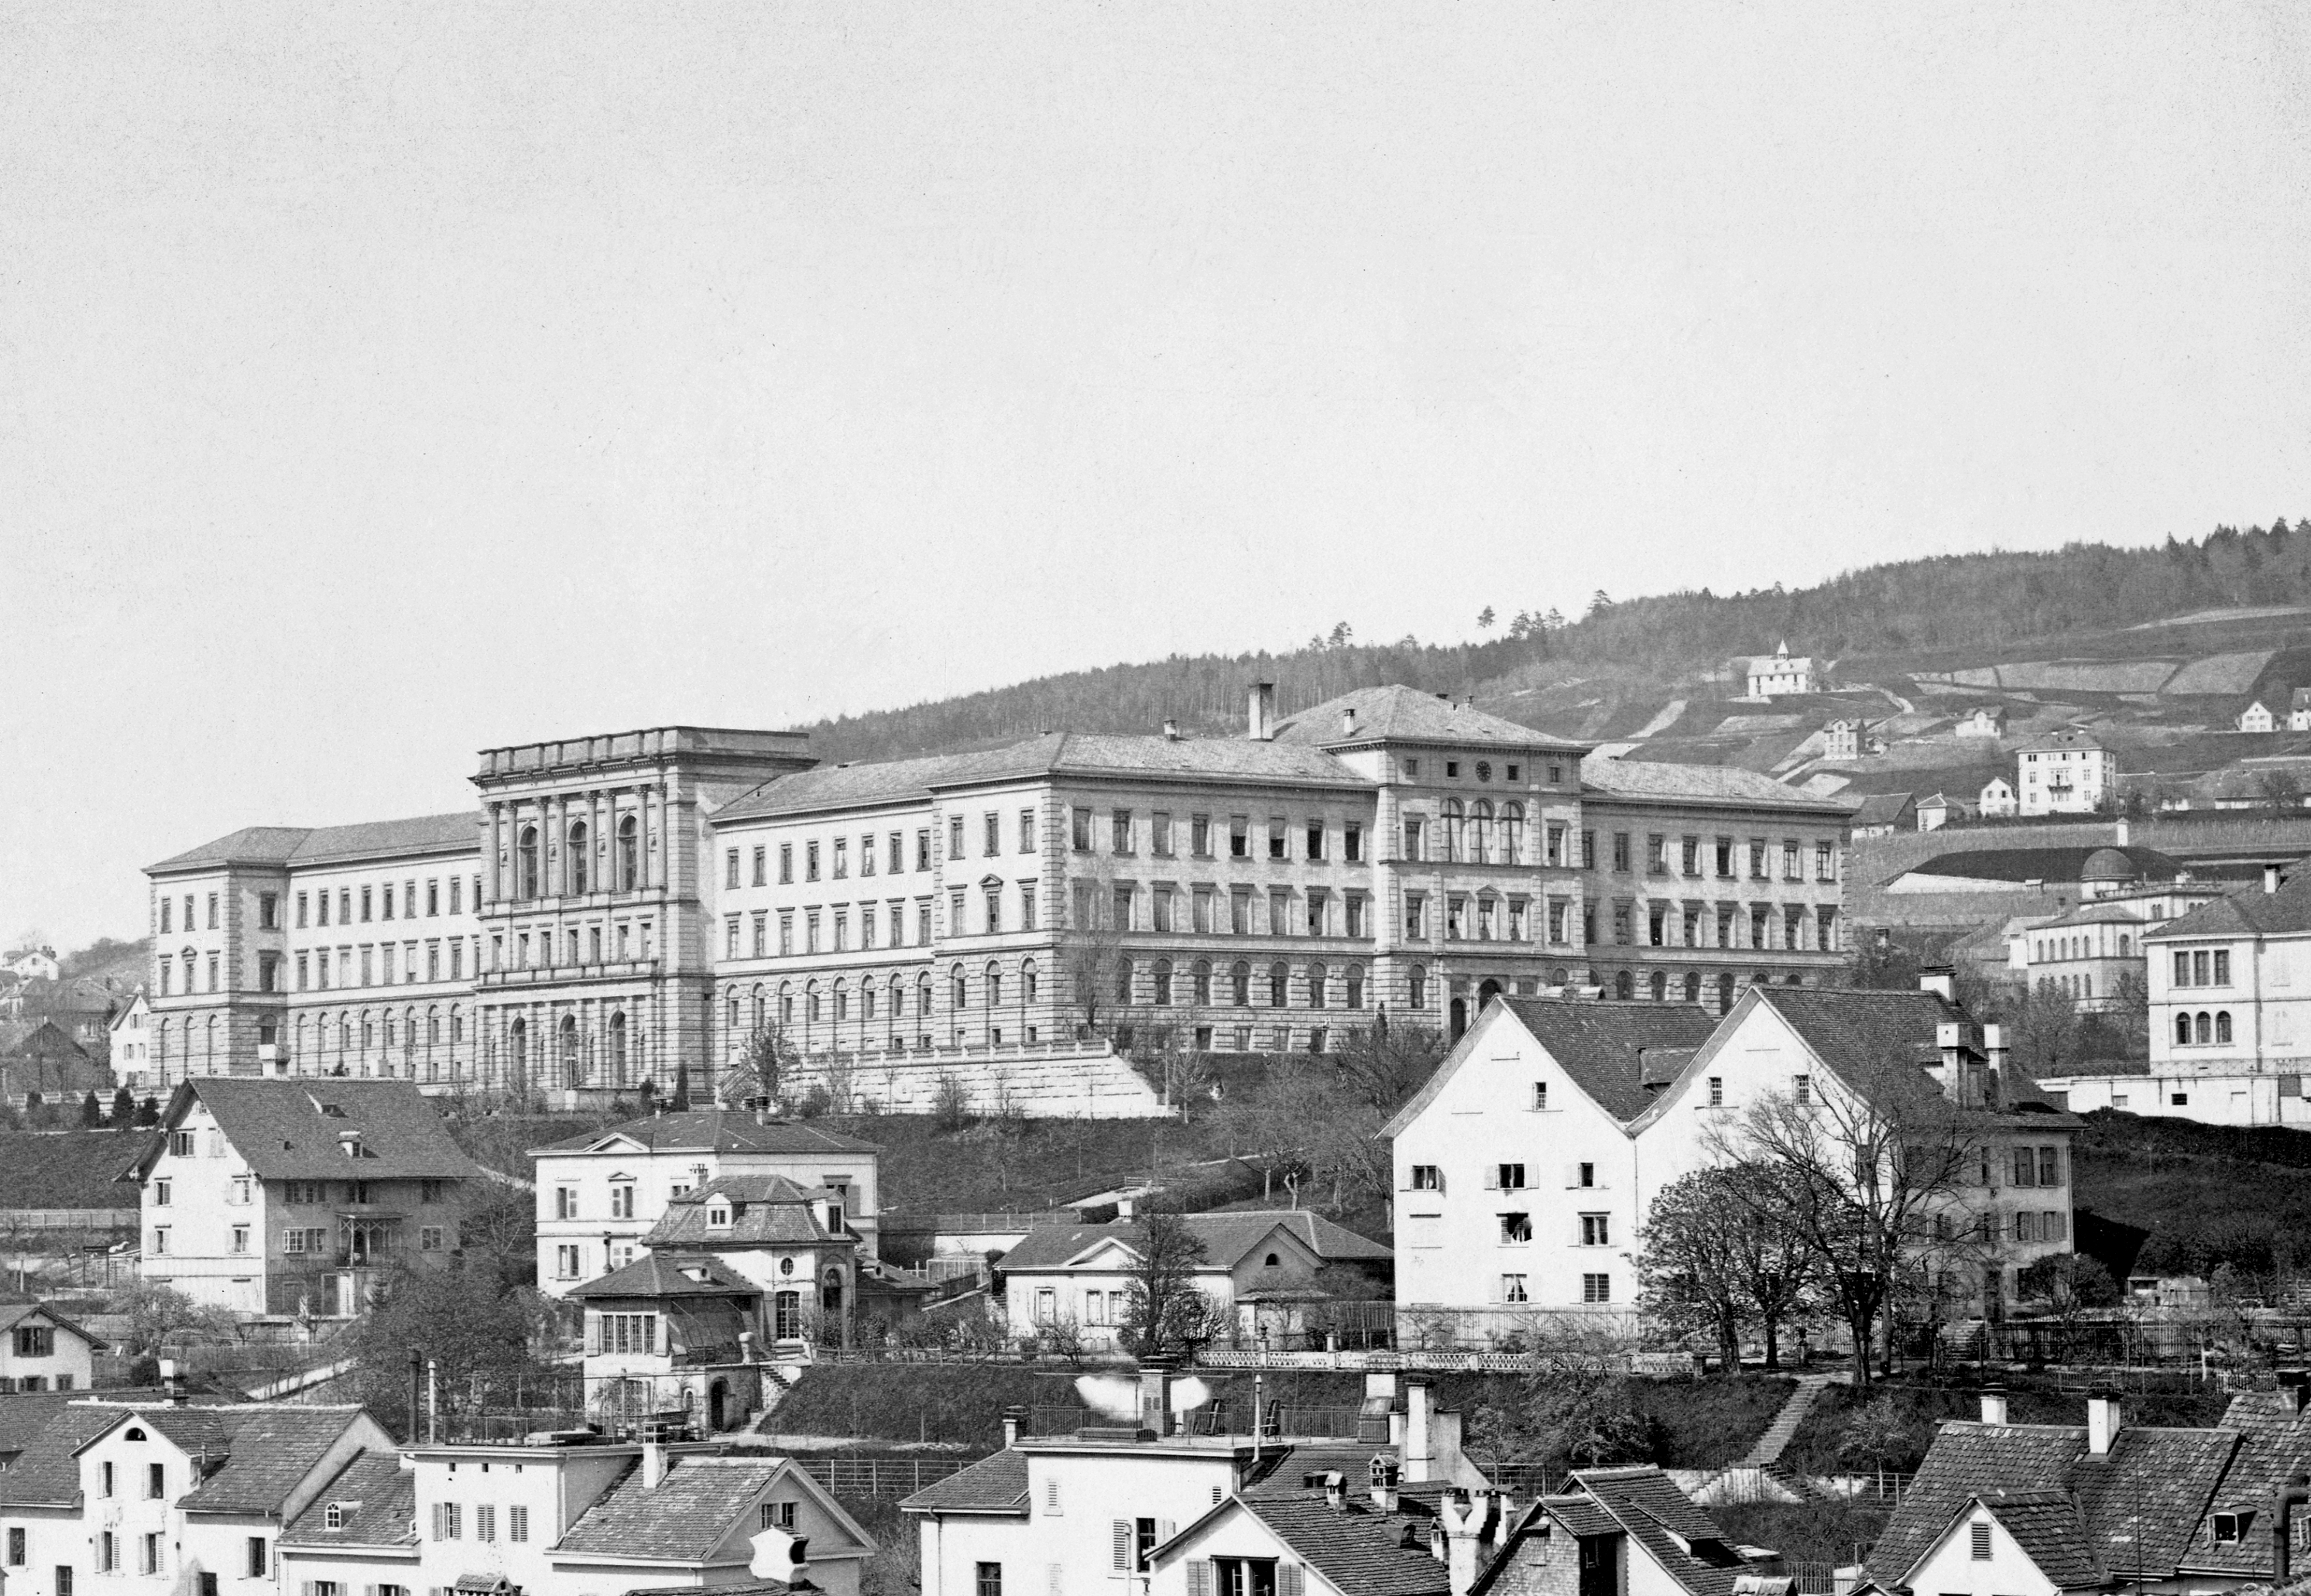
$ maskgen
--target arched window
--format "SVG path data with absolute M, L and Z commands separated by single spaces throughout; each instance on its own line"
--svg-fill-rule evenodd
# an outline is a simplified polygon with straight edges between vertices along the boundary
M 2192 1022 L 2189 1013 L 2178 1013 L 2176 1017 L 2175 1029 L 2175 1041 L 2177 1045 L 2190 1045 L 2192 1039 Z
M 741 997 L 737 988 L 731 988 L 728 995 L 727 1029 L 733 1041 L 737 1038 L 740 1031 L 741 1011 Z
M 1413 964 L 1408 972 L 1408 1006 L 1416 1009 L 1426 1008 L 1427 1001 L 1427 972 L 1424 965 Z
M 2201 1044 L 2208 1044 L 2212 1041 L 2211 1024 L 2211 1016 L 2207 1012 L 2202 1011 L 2197 1014 L 2195 1020 L 2196 1042 Z
M 440 1014 L 438 1008 L 428 1008 L 426 1019 L 426 1041 L 429 1047 L 439 1043 L 440 1036 Z
M 560 1060 L 565 1083 L 574 1085 L 582 1081 L 583 1076 L 579 1028 L 574 1016 L 564 1015 L 559 1023 Z
M 1701 997 L 1701 976 L 1696 972 L 1688 972 L 1684 978 L 1683 987 L 1684 1001 L 1690 1003 L 1699 1003 Z
M 807 1025 L 815 1024 L 821 1018 L 821 995 L 817 982 L 813 981 L 807 983 L 805 990 L 805 1019 Z
M 1665 1001 L 1667 997 L 1667 977 L 1665 972 L 1657 971 L 1650 976 L 1650 990 L 1652 999 L 1656 1002 Z
M 917 1014 L 920 1019 L 927 1023 L 932 1017 L 934 984 L 930 973 L 926 972 L 919 975 L 916 985 Z
M 519 830 L 516 853 L 516 891 L 519 897 L 528 899 L 538 896 L 539 876 L 539 846 L 538 833 L 536 825 L 525 825 Z
M 1135 972 L 1133 961 L 1127 957 L 1121 957 L 1116 961 L 1112 999 L 1114 1005 L 1121 1007 L 1129 1006 L 1133 1001 Z
M 2129 933 L 2122 932 L 2118 936 L 2118 955 L 2123 957 L 2129 956 L 2131 950 L 2131 937 Z
M 1632 972 L 1625 970 L 1618 972 L 1615 978 L 1615 996 L 1620 999 L 1631 999 L 1634 995 L 1634 983 Z
M 1354 1010 L 1364 1008 L 1365 970 L 1361 965 L 1351 964 L 1345 972 L 1345 1002 L 1347 1008 Z
M 1494 810 L 1489 800 L 1479 799 L 1472 806 L 1469 855 L 1470 861 L 1481 864 L 1491 862 L 1492 853 Z
M 968 1006 L 967 980 L 963 967 L 957 964 L 951 970 L 952 1007 L 954 1011 L 959 1013 L 966 1009 Z
M 449 1039 L 453 1045 L 462 1043 L 464 1037 L 462 1011 L 453 1005 L 449 1012 Z
M 1569 977 L 1567 970 L 1563 967 L 1557 967 L 1550 971 L 1548 978 L 1550 984 L 1562 989 L 1568 983 Z
M 1158 1006 L 1169 1006 L 1172 1002 L 1172 964 L 1168 959 L 1157 959 L 1153 965 L 1154 992 L 1153 1001 Z
M 370 1012 L 365 1010 L 360 1015 L 359 1030 L 361 1049 L 365 1052 L 374 1046 L 374 1021 Z
M 990 961 L 985 968 L 985 1006 L 990 1009 L 1001 1007 L 1003 977 L 999 965 Z
M 573 895 L 585 895 L 589 889 L 588 829 L 583 821 L 571 824 L 567 833 L 567 870 L 570 893 Z
M 905 989 L 902 977 L 894 973 L 889 979 L 889 1016 L 894 1022 L 903 1018 L 905 1013 Z
M 1717 984 L 1717 1004 L 1721 1016 L 1729 1012 L 1733 1004 L 1734 977 L 1731 972 L 1719 974 Z
M 165 1086 L 167 1067 L 170 1057 L 170 1041 L 171 1023 L 164 1018 L 159 1024 L 157 1029 L 157 1063 L 160 1070 L 161 1083 Z
M 614 1012 L 610 1017 L 608 1030 L 611 1085 L 623 1088 L 627 1083 L 628 1067 L 627 1039 L 627 1021 L 624 1013 Z
M 639 876 L 639 827 L 636 816 L 627 815 L 619 824 L 616 835 L 616 889 L 624 893 L 637 890 Z
M 2233 1039 L 2231 1014 L 2228 1011 L 2218 1011 L 2215 1016 L 2215 1041 L 2219 1043 L 2229 1043 Z
M 1309 1007 L 1313 1009 L 1324 1009 L 1328 1003 L 1328 970 L 1322 964 L 1310 965 L 1307 973 Z
M 849 994 L 845 981 L 838 978 L 833 981 L 832 990 L 833 1020 L 839 1024 L 849 1019 L 848 1004 Z
M 1250 1007 L 1251 972 L 1249 962 L 1238 961 L 1231 966 L 1231 1001 L 1235 1007 Z
M 1032 1007 L 1039 1001 L 1040 986 L 1038 966 L 1032 957 L 1024 960 L 1021 970 L 1022 981 L 1022 1000 L 1024 1005 Z
M 781 982 L 778 991 L 778 1016 L 781 1026 L 790 1026 L 794 1020 L 794 1005 L 793 990 L 790 982 Z
M 341 1012 L 338 1017 L 338 1051 L 343 1053 L 351 1050 L 353 1045 L 352 1020 L 349 1015 Z
M 1212 1003 L 1212 966 L 1209 961 L 1200 959 L 1195 962 L 1191 971 L 1193 1002 L 1198 1005 L 1208 1006 Z
M 863 980 L 859 989 L 862 1021 L 871 1021 L 876 1017 L 876 990 L 870 980 Z
M 1523 849 L 1524 810 L 1521 803 L 1511 801 L 1504 805 L 1501 813 L 1501 862 L 1507 865 L 1520 865 L 1525 862 Z
M 753 1032 L 760 1032 L 765 1029 L 768 1016 L 766 991 L 763 987 L 758 984 L 753 988 L 751 995 L 751 1025 Z
M 521 1018 L 516 1018 L 510 1026 L 509 1040 L 510 1069 L 518 1078 L 525 1074 L 527 1068 L 527 1022 Z
M 1283 1008 L 1288 1006 L 1289 972 L 1287 965 L 1280 961 L 1271 964 L 1268 972 L 1268 995 L 1269 1007 Z
M 1444 860 L 1449 862 L 1460 859 L 1463 856 L 1465 820 L 1464 808 L 1460 799 L 1446 799 L 1443 807 L 1441 834 Z

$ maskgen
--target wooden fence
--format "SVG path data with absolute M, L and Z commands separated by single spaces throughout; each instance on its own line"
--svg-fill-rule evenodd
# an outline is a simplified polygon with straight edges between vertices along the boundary
M 947 1458 L 836 1458 L 799 1459 L 803 1470 L 837 1497 L 904 1497 L 959 1471 L 977 1460 Z

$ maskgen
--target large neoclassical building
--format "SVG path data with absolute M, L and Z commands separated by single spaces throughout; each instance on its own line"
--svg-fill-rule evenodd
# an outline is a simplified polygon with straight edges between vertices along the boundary
M 1258 686 L 1241 737 L 1049 733 L 988 752 L 820 766 L 802 734 L 675 727 L 484 751 L 475 811 L 317 830 L 254 826 L 152 866 L 153 1063 L 163 1081 L 207 1073 L 399 1076 L 445 1090 L 614 1091 L 690 1072 L 695 1088 L 767 1024 L 811 1053 L 867 1057 L 1047 1047 L 1091 1027 L 1115 1037 L 1164 1032 L 1205 1051 L 1320 1051 L 1380 1015 L 1459 1032 L 1491 995 L 1594 987 L 1614 996 L 1729 1005 L 1741 985 L 1816 982 L 1842 958 L 1841 886 L 1849 810 L 1747 772 L 1607 759 L 1468 706 L 1400 687 L 1366 688 L 1285 717 Z

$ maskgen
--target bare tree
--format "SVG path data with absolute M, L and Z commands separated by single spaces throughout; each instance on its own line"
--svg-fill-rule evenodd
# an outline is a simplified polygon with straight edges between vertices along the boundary
M 1179 1214 L 1160 1210 L 1146 1215 L 1132 1243 L 1139 1259 L 1127 1279 L 1122 1339 L 1128 1349 L 1140 1356 L 1186 1352 L 1216 1338 L 1221 1329 L 1215 1317 L 1216 1305 L 1197 1284 L 1195 1274 L 1207 1257 L 1203 1243 Z
M 1783 1220 L 1785 1205 L 1757 1187 L 1775 1178 L 1771 1169 L 1754 1164 L 1707 1169 L 1682 1177 L 1660 1190 L 1648 1217 L 1640 1264 L 1643 1310 L 1661 1327 L 1679 1331 L 1701 1330 L 1715 1339 L 1725 1373 L 1738 1373 L 1742 1330 L 1754 1322 L 1762 1331 L 1766 1366 L 1779 1367 L 1779 1334 L 1783 1324 L 1804 1311 L 1812 1295 L 1817 1265 L 1802 1236 Z
M 1086 1037 L 1103 1034 L 1103 1028 L 1112 1024 L 1107 1010 L 1129 1005 L 1129 991 L 1119 994 L 1117 988 L 1131 980 L 1131 964 L 1127 955 L 1111 877 L 1103 873 L 1072 883 L 1074 896 L 1069 911 L 1069 927 L 1059 938 L 1059 955 L 1075 1007 L 1079 1014 L 1078 1034 Z
M 1143 1072 L 1154 1078 L 1166 1103 L 1183 1107 L 1190 1099 L 1209 1089 L 1217 1075 L 1209 1057 L 1193 1047 L 1191 1035 L 1181 1025 L 1164 1025 L 1135 1031 L 1129 1055 Z
M 1757 1166 L 1766 1177 L 1739 1186 L 1740 1199 L 1755 1205 L 1763 1221 L 1794 1236 L 1811 1256 L 1831 1308 L 1844 1321 L 1853 1341 L 1857 1384 L 1868 1387 L 1879 1331 L 1905 1293 L 1923 1289 L 1962 1260 L 1981 1257 L 1987 1245 L 1958 1199 L 1984 1158 L 1982 1114 L 1955 1103 L 1905 1060 L 1889 1060 L 1865 1082 L 1822 1081 L 1805 1094 L 1770 1093 L 1711 1135 L 1714 1149 L 1731 1163 Z
M 719 1102 L 742 1103 L 758 1101 L 772 1104 L 780 1103 L 786 1091 L 795 1084 L 795 1068 L 800 1054 L 777 1020 L 764 1019 L 754 1026 L 728 1067 L 717 1095 Z

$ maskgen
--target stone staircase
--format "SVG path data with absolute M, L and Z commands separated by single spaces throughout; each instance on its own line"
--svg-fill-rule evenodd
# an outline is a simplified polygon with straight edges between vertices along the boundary
M 1764 1468 L 1775 1464 L 1823 1391 L 1835 1378 L 1828 1374 L 1809 1374 L 1799 1377 L 1793 1391 L 1771 1423 L 1737 1466 Z

